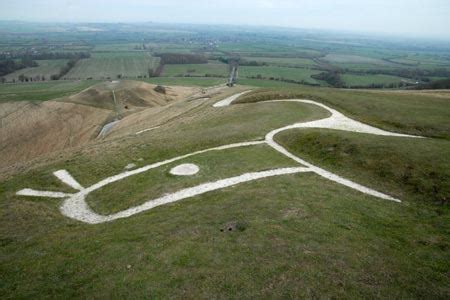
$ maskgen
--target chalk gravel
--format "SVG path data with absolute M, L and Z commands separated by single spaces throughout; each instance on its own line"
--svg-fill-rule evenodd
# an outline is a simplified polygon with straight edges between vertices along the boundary
M 199 171 L 200 170 L 198 166 L 194 164 L 183 164 L 175 167 L 170 170 L 170 174 L 178 176 L 189 176 L 197 174 Z
M 18 191 L 16 195 L 49 197 L 58 198 L 66 198 L 60 208 L 61 213 L 66 216 L 90 224 L 98 224 L 132 216 L 159 206 L 189 198 L 242 183 L 270 177 L 300 173 L 311 172 L 338 183 L 369 195 L 383 199 L 398 202 L 402 202 L 390 196 L 361 185 L 315 166 L 296 156 L 274 141 L 274 136 L 282 131 L 300 128 L 323 128 L 387 136 L 416 138 L 420 137 L 389 132 L 358 122 L 347 117 L 335 110 L 325 105 L 311 100 L 290 99 L 259 102 L 263 104 L 269 102 L 296 102 L 317 105 L 330 112 L 331 116 L 327 118 L 310 122 L 298 123 L 274 130 L 268 133 L 263 141 L 237 143 L 203 150 L 159 162 L 133 170 L 123 172 L 114 176 L 109 177 L 87 188 L 83 188 L 67 171 L 61 170 L 54 173 L 56 177 L 79 192 L 73 194 L 25 189 Z M 303 167 L 283 168 L 259 172 L 246 173 L 238 176 L 205 183 L 178 191 L 146 202 L 141 205 L 133 207 L 111 215 L 100 215 L 91 210 L 85 200 L 86 196 L 92 192 L 112 183 L 119 181 L 131 176 L 196 155 L 212 151 L 219 151 L 241 147 L 248 147 L 261 144 L 267 144 L 280 153 L 299 163 Z M 195 174 L 199 171 L 198 166 L 190 164 L 182 164 L 170 170 L 172 174 L 185 176 Z M 234 95 L 216 103 L 214 107 L 225 108 L 247 91 Z

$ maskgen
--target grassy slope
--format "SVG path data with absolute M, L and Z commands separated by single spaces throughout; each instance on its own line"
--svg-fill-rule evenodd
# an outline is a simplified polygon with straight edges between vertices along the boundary
M 211 146 L 262 137 L 268 130 L 297 121 L 325 117 L 322 110 L 305 104 L 239 104 L 223 110 L 202 106 L 177 119 L 167 128 L 147 133 L 138 138 L 133 136 L 89 146 L 62 160 L 43 165 L 0 184 L 0 269 L 0 288 L 2 295 L 13 298 L 49 295 L 56 297 L 182 297 L 186 298 L 349 297 L 426 297 L 449 297 L 448 285 L 449 213 L 441 207 L 406 199 L 406 204 L 397 204 L 378 200 L 310 174 L 286 176 L 249 183 L 158 208 L 131 218 L 97 226 L 88 226 L 65 218 L 58 211 L 60 200 L 26 198 L 14 196 L 14 191 L 22 187 L 45 188 L 61 191 L 69 190 L 52 177 L 51 171 L 66 167 L 85 187 L 119 171 L 131 161 L 144 164 Z M 223 233 L 218 230 L 229 221 L 240 221 L 247 228 L 241 232 Z M 410 107 L 402 98 L 386 96 L 390 100 L 374 106 L 371 110 L 384 110 L 383 105 Z M 114 205 L 126 200 L 127 189 L 105 191 Z M 367 111 L 356 107 L 353 101 L 343 101 L 342 105 L 363 119 L 368 117 Z M 130 183 L 139 189 L 128 197 L 132 200 L 145 193 L 145 180 L 150 180 L 143 177 L 144 182 L 136 181 Z M 232 164 L 227 172 L 239 171 L 244 164 Z M 223 160 L 227 154 L 207 157 L 208 161 Z M 269 155 L 264 155 L 262 163 L 277 162 Z M 372 100 L 373 94 L 361 92 L 360 97 Z M 405 128 L 409 126 L 401 117 L 398 123 Z M 416 100 L 430 103 L 428 96 Z M 410 158 L 415 160 L 428 158 L 420 155 Z M 148 197 L 155 196 L 150 185 Z M 199 155 L 198 163 L 207 158 Z
M 283 132 L 276 139 L 293 152 L 325 168 L 345 177 L 350 178 L 366 185 L 376 187 L 380 190 L 387 191 L 401 199 L 411 199 L 438 204 L 446 203 L 450 198 L 450 141 L 433 139 L 420 139 L 383 137 L 321 129 L 314 129 L 310 130 L 298 130 Z
M 296 98 L 317 100 L 333 107 L 346 114 L 366 123 L 390 130 L 398 131 L 411 134 L 428 136 L 433 137 L 450 138 L 450 111 L 447 109 L 450 101 L 450 96 L 448 92 L 429 94 L 424 94 L 411 92 L 355 91 L 320 88 L 313 88 L 302 87 L 298 88 L 274 89 L 257 90 L 241 98 L 239 102 L 253 102 L 262 100 L 292 98 Z
M 71 95 L 79 92 L 97 83 L 97 81 L 53 81 L 49 82 L 32 83 L 16 84 L 0 84 L 0 102 L 21 101 L 44 101 L 62 97 Z
M 247 147 L 240 149 L 233 149 L 220 152 L 220 154 L 213 152 L 182 160 L 128 179 L 117 184 L 108 186 L 103 189 L 88 196 L 87 200 L 90 206 L 97 211 L 104 214 L 110 214 L 141 204 L 149 199 L 149 195 L 162 195 L 180 190 L 181 189 L 207 182 L 240 175 L 249 172 L 257 172 L 274 168 L 291 167 L 296 166 L 293 162 L 287 158 L 279 155 L 276 151 L 265 145 L 251 147 Z M 193 163 L 199 166 L 200 172 L 194 176 L 174 176 L 169 173 L 170 169 L 182 163 Z M 131 199 L 125 202 L 122 199 Z

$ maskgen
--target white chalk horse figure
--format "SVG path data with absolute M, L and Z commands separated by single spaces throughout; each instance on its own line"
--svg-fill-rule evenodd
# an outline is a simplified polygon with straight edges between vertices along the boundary
M 61 198 L 65 198 L 60 208 L 61 213 L 66 216 L 90 224 L 98 224 L 132 216 L 141 212 L 146 211 L 158 206 L 178 201 L 208 192 L 250 181 L 275 176 L 307 172 L 311 172 L 338 183 L 366 194 L 383 199 L 398 202 L 402 201 L 351 181 L 313 165 L 294 155 L 274 141 L 274 136 L 283 131 L 298 128 L 323 128 L 363 133 L 385 136 L 416 138 L 421 137 L 388 132 L 353 120 L 335 110 L 315 101 L 295 99 L 297 100 L 273 100 L 264 102 L 292 102 L 305 103 L 319 106 L 328 111 L 331 115 L 324 119 L 308 122 L 298 123 L 277 129 L 268 133 L 263 141 L 237 143 L 199 151 L 152 164 L 133 170 L 128 171 L 106 178 L 95 184 L 86 188 L 79 183 L 65 170 L 58 171 L 53 174 L 63 182 L 79 192 L 71 194 L 47 191 L 38 191 L 30 189 L 19 190 L 16 195 Z M 131 176 L 196 155 L 212 151 L 218 151 L 240 147 L 248 147 L 261 144 L 265 144 L 300 164 L 298 167 L 275 169 L 261 172 L 247 173 L 238 176 L 205 183 L 180 190 L 146 202 L 140 205 L 109 215 L 101 215 L 94 212 L 85 201 L 86 196 L 92 192 L 112 183 L 119 181 Z M 228 106 L 244 92 L 232 96 L 213 105 L 218 108 Z

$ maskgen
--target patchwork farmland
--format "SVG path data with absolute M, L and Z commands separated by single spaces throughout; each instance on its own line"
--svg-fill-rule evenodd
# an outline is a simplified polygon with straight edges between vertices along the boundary
M 141 52 L 119 52 L 115 53 L 108 52 L 104 53 L 93 53 L 91 58 L 79 60 L 75 66 L 64 76 L 64 79 L 85 79 L 89 78 L 96 79 L 105 79 L 109 78 L 113 79 L 122 78 L 137 78 L 147 76 L 149 75 L 149 69 L 156 70 L 159 64 L 159 58 L 152 57 L 149 53 Z

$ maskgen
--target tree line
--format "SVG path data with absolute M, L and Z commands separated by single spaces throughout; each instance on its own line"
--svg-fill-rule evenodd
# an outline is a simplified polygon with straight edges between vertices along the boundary
M 10 53 L 8 54 L 4 53 L 0 53 L 0 60 L 6 60 L 10 59 L 15 60 L 19 59 L 38 60 L 44 60 L 65 59 L 88 58 L 92 55 L 88 52 L 43 52 L 41 53 Z
M 58 80 L 65 76 L 75 65 L 78 61 L 78 59 L 71 59 L 65 66 L 61 68 L 59 73 L 51 75 L 51 80 Z
M 19 60 L 17 60 L 9 59 L 1 61 L 0 62 L 0 76 L 2 76 L 15 72 L 15 71 L 29 67 L 35 67 L 39 65 L 33 60 L 29 58 L 23 58 Z
M 47 52 L 49 53 L 30 54 L 12 55 L 0 54 L 0 74 L 2 84 L 7 81 L 3 76 L 25 68 L 34 67 L 38 67 L 36 60 L 68 59 L 69 59 L 68 63 L 62 68 L 58 74 L 55 74 L 50 77 L 51 80 L 56 80 L 61 78 L 70 71 L 71 68 L 81 59 L 89 58 L 91 55 L 87 52 Z M 44 75 L 40 76 L 29 77 L 21 73 L 17 79 L 22 82 L 47 80 Z
M 339 88 L 344 86 L 344 84 L 340 76 L 340 73 L 336 70 L 330 70 L 330 71 L 312 75 L 310 76 L 314 79 L 324 81 L 331 85 L 331 86 Z
M 265 62 L 258 61 L 252 60 L 248 60 L 241 58 L 229 58 L 221 56 L 219 57 L 215 57 L 215 59 L 221 61 L 221 62 L 226 64 L 235 63 L 239 64 L 241 66 L 268 66 L 269 64 Z
M 424 89 L 449 89 L 450 87 L 450 78 L 446 78 L 448 79 L 439 80 L 428 83 L 423 83 L 416 86 L 415 89 L 421 90 Z
M 359 75 L 366 74 L 374 75 L 378 74 L 382 74 L 402 77 L 412 79 L 419 79 L 422 81 L 427 81 L 426 77 L 450 77 L 450 70 L 445 68 L 424 69 L 412 68 L 404 69 L 406 68 L 394 69 L 384 69 L 376 70 L 378 69 L 361 70 L 356 72 L 345 68 L 340 70 L 343 73 L 350 73 Z

